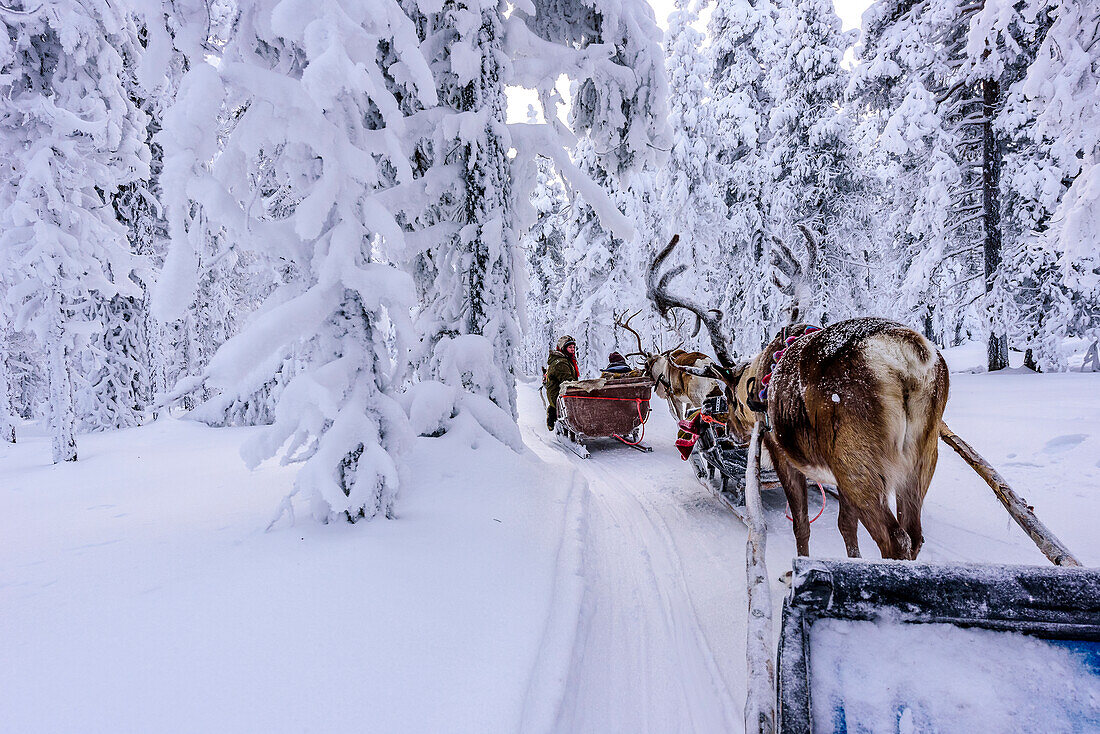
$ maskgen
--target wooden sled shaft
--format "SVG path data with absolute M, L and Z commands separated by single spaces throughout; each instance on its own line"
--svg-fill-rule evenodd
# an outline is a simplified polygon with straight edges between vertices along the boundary
M 745 729 L 748 734 L 774 734 L 776 717 L 775 670 L 772 649 L 773 634 L 771 594 L 765 557 L 767 529 L 760 492 L 760 480 L 761 422 L 756 422 L 750 441 L 746 476 L 744 521 L 747 527 L 746 566 L 748 607 L 746 648 L 748 679 L 745 709 Z
M 1048 559 L 1057 566 L 1078 566 L 1082 565 L 1063 543 L 1042 523 L 1034 513 L 1007 483 L 995 468 L 980 455 L 966 442 L 949 428 L 945 422 L 940 422 L 940 438 L 960 455 L 991 488 L 999 500 L 1019 526 L 1023 529 Z

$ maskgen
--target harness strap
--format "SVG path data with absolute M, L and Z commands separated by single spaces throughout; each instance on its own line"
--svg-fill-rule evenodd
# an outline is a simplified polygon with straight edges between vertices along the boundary
M 820 327 L 812 326 L 806 326 L 801 333 L 794 335 L 788 335 L 788 327 L 784 327 L 779 336 L 783 337 L 784 347 L 773 353 L 771 370 L 759 379 L 762 386 L 758 394 L 759 404 L 763 404 L 766 406 L 768 395 L 768 388 L 775 368 L 783 357 L 790 346 L 799 339 L 807 335 L 820 330 Z

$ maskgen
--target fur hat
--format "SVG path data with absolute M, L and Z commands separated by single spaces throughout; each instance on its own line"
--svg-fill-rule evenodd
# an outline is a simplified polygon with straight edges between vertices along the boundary
M 556 349 L 564 353 L 566 347 L 570 344 L 576 345 L 574 338 L 568 335 L 566 335 L 561 337 L 558 341 L 556 345 Z

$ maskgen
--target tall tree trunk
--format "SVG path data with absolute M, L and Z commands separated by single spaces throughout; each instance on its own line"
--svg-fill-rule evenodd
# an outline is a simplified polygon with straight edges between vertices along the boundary
M 1041 369 L 1034 357 L 1034 350 L 1031 348 L 1027 348 L 1025 352 L 1023 366 L 1035 372 L 1041 372 Z
M 1002 236 L 999 203 L 999 190 L 1002 149 L 993 127 L 999 96 L 999 85 L 997 81 L 987 79 L 982 82 L 983 99 L 982 148 L 982 184 L 984 227 L 985 288 L 987 297 L 991 292 L 1002 261 Z M 999 324 L 991 323 L 988 347 L 988 368 L 990 372 L 1009 367 L 1007 337 Z
M 53 462 L 76 461 L 77 453 L 75 438 L 75 413 L 67 353 L 64 342 L 64 316 L 59 304 L 50 331 L 48 347 L 50 398 L 50 416 L 52 436 Z
M 7 365 L 7 344 L 4 335 L 0 332 L 0 441 L 16 444 L 16 420 L 11 391 L 11 380 Z

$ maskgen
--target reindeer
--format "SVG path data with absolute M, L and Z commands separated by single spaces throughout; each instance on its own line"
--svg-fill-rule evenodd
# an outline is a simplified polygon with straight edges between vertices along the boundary
M 663 316 L 676 307 L 692 312 L 707 329 L 719 362 L 712 372 L 724 382 L 729 409 L 726 428 L 738 441 L 747 442 L 757 420 L 765 420 L 770 429 L 762 435 L 792 511 L 798 555 L 809 555 L 806 479 L 836 486 L 840 497 L 839 526 L 849 557 L 860 557 L 856 525 L 862 521 L 885 558 L 915 559 L 922 545 L 921 509 L 938 457 L 938 429 L 948 395 L 949 381 L 946 365 L 938 350 L 922 335 L 898 323 L 876 317 L 845 320 L 806 334 L 806 324 L 788 325 L 749 363 L 734 360 L 720 325 L 721 311 L 706 310 L 689 300 L 669 293 L 668 284 L 687 267 L 682 264 L 657 277 L 662 264 L 680 240 L 676 235 L 651 263 L 646 292 Z M 788 261 L 783 268 L 804 286 L 809 272 L 793 269 Z M 811 253 L 808 261 L 814 262 L 817 245 L 807 228 L 801 227 Z M 759 396 L 765 374 L 771 374 L 765 402 Z M 896 517 L 889 507 L 889 496 L 895 497 Z M 783 353 L 773 368 L 776 352 Z M 788 345 L 787 336 L 799 336 Z M 791 315 L 797 318 L 797 301 Z
M 644 361 L 644 371 L 654 382 L 657 395 L 666 401 L 674 418 L 681 421 L 693 409 L 700 407 L 704 398 L 716 390 L 721 390 L 721 381 L 713 378 L 713 370 L 718 367 L 710 357 L 700 352 L 688 352 L 681 349 L 682 343 L 673 349 L 660 352 L 645 351 L 640 334 L 630 325 L 630 321 L 640 313 L 639 311 L 624 319 L 625 313 L 614 316 L 615 326 L 633 334 L 637 341 L 638 350 L 627 356 L 640 356 Z

